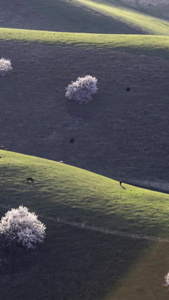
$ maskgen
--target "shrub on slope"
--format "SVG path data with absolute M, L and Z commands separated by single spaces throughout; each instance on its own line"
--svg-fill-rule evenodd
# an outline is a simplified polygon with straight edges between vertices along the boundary
M 5 247 L 6 246 L 12 246 L 21 245 L 25 248 L 27 249 L 31 249 L 35 248 L 35 245 L 43 243 L 45 236 L 45 229 L 46 229 L 45 225 L 38 220 L 36 215 L 34 214 L 36 213 L 30 213 L 26 207 L 21 206 L 20 205 L 18 209 L 13 209 L 7 212 L 4 217 L 2 217 L 0 224 L 0 232 L 3 237 Z
M 4 76 L 5 75 L 12 70 L 11 61 L 9 59 L 1 58 L 0 61 L 0 74 Z
M 71 100 L 74 100 L 80 103 L 81 104 L 90 102 L 92 99 L 92 95 L 94 95 L 97 91 L 98 90 L 97 85 L 97 80 L 96 78 L 89 75 L 88 75 L 84 77 L 78 77 L 76 81 L 69 84 L 67 88 L 66 89 L 66 97 Z

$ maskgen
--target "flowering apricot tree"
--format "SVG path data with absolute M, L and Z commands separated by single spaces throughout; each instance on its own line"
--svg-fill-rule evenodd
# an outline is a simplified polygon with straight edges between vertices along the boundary
M 36 245 L 39 244 L 43 243 L 45 236 L 45 232 L 46 226 L 41 222 L 37 219 L 37 215 L 34 213 L 29 212 L 27 207 L 19 206 L 19 208 L 17 209 L 12 209 L 7 212 L 4 217 L 1 218 L 0 225 L 0 233 L 2 237 L 4 245 L 5 247 L 20 245 L 24 247 L 26 249 L 31 249 L 35 248 Z
M 89 75 L 84 76 L 86 77 L 78 77 L 76 81 L 69 84 L 67 88 L 66 87 L 66 92 L 65 96 L 70 100 L 74 100 L 80 103 L 81 104 L 85 104 L 91 101 L 92 99 L 92 95 L 94 95 L 97 91 L 98 90 L 97 85 L 97 80 L 96 78 Z
M 0 74 L 4 76 L 5 75 L 12 70 L 11 61 L 9 59 L 1 58 L 0 61 Z
M 163 285 L 168 286 L 169 286 L 169 274 L 168 272 L 166 276 L 165 274 L 164 280 L 165 278 L 165 284 Z

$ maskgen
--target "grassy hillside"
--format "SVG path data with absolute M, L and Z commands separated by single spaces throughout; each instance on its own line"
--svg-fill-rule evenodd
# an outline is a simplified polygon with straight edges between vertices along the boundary
M 134 28 L 142 30 L 142 32 L 151 34 L 155 34 L 168 35 L 168 33 L 169 23 L 168 22 L 158 18 L 152 17 L 148 15 L 143 14 L 136 11 L 129 10 L 122 7 L 119 8 L 115 6 L 99 3 L 94 1 L 86 0 L 77 0 L 76 2 L 102 14 L 114 18 L 112 19 L 118 20 Z
M 79 33 L 57 32 L 42 31 L 32 30 L 15 29 L 7 28 L 1 28 L 0 33 L 0 41 L 6 41 L 23 42 L 34 43 L 51 44 L 71 46 L 94 47 L 100 47 L 124 50 L 135 50 L 135 52 L 147 52 L 151 54 L 155 54 L 164 55 L 168 56 L 169 50 L 169 37 L 165 36 L 165 39 L 163 36 L 151 35 L 126 35 L 120 34 L 116 35 L 112 34 L 101 34 Z
M 43 16 L 26 5 L 24 5 L 23 1 L 17 0 L 11 1 L 13 0 L 5 0 L 7 1 L 0 0 L 0 8 L 1 6 L 0 15 L 0 27 L 19 28 L 43 30 L 59 30 L 59 27 L 55 24 L 53 24 L 50 20 L 46 20 Z
M 169 228 L 168 219 L 168 208 L 167 203 L 168 199 L 168 195 L 133 187 L 125 184 L 124 188 L 120 187 L 119 182 L 76 168 L 55 162 L 8 152 L 1 150 L 2 157 L 0 161 L 1 165 L 1 204 L 15 206 L 23 203 L 27 206 L 46 216 L 55 217 L 59 216 L 73 221 L 84 222 L 105 228 L 114 229 L 130 232 L 168 237 Z M 35 186 L 26 183 L 26 177 L 33 177 L 35 180 Z
M 57 299 L 62 300 L 125 300 L 137 299 L 154 300 L 168 300 L 168 289 L 163 286 L 165 276 L 169 270 L 168 259 L 169 242 L 168 205 L 169 195 L 135 187 L 123 183 L 121 187 L 119 182 L 95 173 L 126 181 L 141 179 L 145 181 L 152 180 L 167 182 L 169 171 L 168 150 L 169 146 L 167 129 L 169 125 L 168 110 L 169 77 L 168 72 L 169 42 L 168 35 L 169 23 L 146 14 L 144 9 L 138 5 L 134 10 L 125 1 L 51 0 L 22 1 L 18 0 L 0 0 L 0 50 L 1 56 L 11 59 L 13 70 L 8 76 L 0 78 L 0 103 L 1 107 L 0 126 L 0 145 L 5 145 L 9 150 L 56 160 L 54 161 L 0 150 L 0 216 L 4 215 L 8 208 L 23 205 L 36 212 L 47 227 L 47 236 L 44 244 L 35 251 L 25 253 L 22 248 L 12 252 L 0 248 L 0 299 L 7 300 Z M 68 101 L 65 97 L 65 87 L 79 76 L 84 76 L 88 74 L 97 77 L 99 92 L 88 105 L 80 105 Z M 26 183 L 26 177 L 33 177 L 36 184 Z M 137 35 L 143 32 L 150 35 Z M 151 15 L 156 13 L 151 9 Z
M 124 24 L 121 22 L 105 16 L 79 6 L 73 3 L 75 2 L 56 0 L 58 1 L 42 1 L 40 0 L 32 1 L 8 0 L 5 2 L 0 0 L 1 11 L 0 12 L 0 27 L 18 28 L 27 29 L 46 30 L 57 31 L 80 32 L 110 33 L 120 33 L 127 34 L 138 33 L 141 31 L 131 28 L 126 24 Z
M 163 18 L 164 19 L 169 19 L 169 10 L 168 1 L 166 0 L 159 1 L 159 0 L 150 1 L 138 0 L 110 0 L 102 1 L 104 0 L 99 0 L 99 2 L 104 2 L 113 4 L 118 6 L 123 6 L 127 8 L 134 9 L 141 12 L 147 13 L 147 14 Z
M 40 219 L 47 225 L 47 234 L 45 243 L 35 251 L 24 253 L 21 249 L 14 253 L 1 251 L 2 262 L 0 282 L 0 294 L 3 299 L 17 300 L 23 299 L 24 294 L 24 300 L 60 297 L 59 299 L 116 299 L 123 299 L 121 292 L 126 286 L 126 280 L 131 281 L 130 277 L 139 272 L 138 276 L 143 276 L 149 286 L 144 285 L 144 290 L 141 294 L 147 293 L 152 287 L 150 299 L 158 293 L 166 300 L 168 293 L 161 284 L 168 269 L 167 265 L 168 245 L 163 243 L 157 247 L 154 242 L 143 240 L 134 240 L 60 224 L 46 218 L 50 217 L 57 218 L 57 216 L 66 220 L 81 222 L 105 228 L 122 230 L 128 232 L 146 233 L 168 237 L 168 195 L 150 191 L 123 184 L 123 189 L 116 181 L 76 168 L 59 163 L 34 157 L 26 156 L 6 151 L 0 151 L 1 176 L 0 185 L 1 199 L 0 203 L 2 216 L 6 210 L 2 205 L 17 207 L 22 204 L 38 214 L 44 215 Z M 150 260 L 148 266 L 154 275 L 157 271 L 157 267 L 161 266 L 157 276 L 150 276 L 145 274 L 142 269 L 149 255 L 154 255 L 155 263 Z M 137 281 L 137 290 L 133 288 L 136 284 L 134 279 L 129 296 L 125 296 L 127 300 L 140 295 L 139 286 L 139 281 Z M 27 184 L 25 179 L 31 176 L 35 179 L 35 185 Z M 163 248 L 163 256 L 159 255 Z
M 154 299 L 158 300 L 163 299 L 168 299 L 168 288 L 164 286 L 164 281 L 162 273 L 168 273 L 168 246 L 164 245 L 158 244 L 149 251 L 144 257 L 144 259 L 140 259 L 128 273 L 123 282 L 120 286 L 115 292 L 112 290 L 108 297 L 104 298 L 107 300 L 120 300 L 124 299 L 124 294 L 126 299 L 137 299 L 139 300 L 144 299 L 149 300 L 149 299 L 153 300 Z M 166 266 L 164 269 L 164 261 L 166 261 Z M 154 287 L 153 282 L 155 283 L 156 287 Z
M 56 43 L 65 42 L 64 46 L 55 44 L 51 45 L 25 42 L 20 43 L 5 41 L 1 41 L 0 45 L 1 55 L 12 60 L 13 72 L 1 80 L 1 98 L 0 102 L 2 111 L 0 122 L 1 129 L 0 140 L 9 150 L 56 160 L 62 160 L 69 164 L 77 166 L 114 178 L 126 179 L 137 178 L 167 181 L 169 175 L 168 156 L 168 133 L 166 129 L 169 125 L 168 112 L 168 81 L 167 38 L 163 42 L 160 36 L 155 47 L 155 41 L 149 44 L 151 38 L 138 39 L 137 53 L 126 51 L 127 45 L 133 40 L 122 35 L 120 47 L 125 46 L 122 51 L 115 51 L 114 47 L 119 45 L 117 40 L 112 41 L 112 36 L 107 36 L 107 45 L 110 38 L 113 48 L 106 49 L 106 42 L 102 48 L 89 47 L 89 41 L 100 42 L 89 35 L 83 35 L 87 38 L 86 47 L 76 47 L 66 46 L 66 42 L 72 42 L 73 35 L 52 34 L 43 35 L 53 40 L 56 36 Z M 89 74 L 97 77 L 99 90 L 93 101 L 88 105 L 79 105 L 68 101 L 65 97 L 65 87 L 79 76 L 84 76 Z M 43 37 L 41 32 L 23 31 L 27 38 L 29 32 L 29 38 Z M 10 37 L 9 32 L 4 29 L 2 38 L 6 39 Z M 141 44 L 144 50 L 146 42 L 147 40 L 147 54 L 143 49 L 139 55 Z M 160 53 L 165 53 L 167 58 L 157 57 Z M 14 31 L 21 38 L 22 31 Z M 71 137 L 75 137 L 75 143 L 70 143 Z M 77 33 L 74 37 L 80 39 Z M 81 45 L 81 39 L 76 45 Z M 157 50 L 157 45 L 162 48 Z M 130 86 L 130 91 L 125 90 Z M 58 39 L 58 35 L 64 38 Z M 14 38 L 13 33 L 10 38 Z
M 79 31 L 79 29 L 83 20 L 79 21 L 77 16 L 81 9 L 82 15 L 82 19 L 84 14 L 89 14 L 93 13 L 95 14 L 99 14 L 101 19 L 104 19 L 105 17 L 122 23 L 113 23 L 115 26 L 111 33 L 128 33 L 126 27 L 126 32 L 124 32 L 124 25 L 134 30 L 133 33 L 136 33 L 135 30 L 144 33 L 155 34 L 168 35 L 169 23 L 162 19 L 156 18 L 140 12 L 131 10 L 126 8 L 122 6 L 119 7 L 115 5 L 106 2 L 105 3 L 87 0 L 67 1 L 57 1 L 51 0 L 48 4 L 43 0 L 36 0 L 36 2 L 32 1 L 29 2 L 30 5 L 44 16 L 49 19 L 64 25 L 61 26 L 66 26 L 70 21 L 69 26 L 72 30 L 66 28 L 66 31 Z M 92 27 L 88 23 L 89 32 L 91 32 Z M 82 26 L 81 32 L 86 32 Z M 104 32 L 98 28 L 98 31 L 93 32 Z M 73 19 L 71 22 L 71 17 L 73 14 Z M 59 13 L 59 17 L 57 18 L 58 13 Z
M 145 13 L 141 6 L 137 4 L 134 11 L 129 3 L 114 1 L 100 1 L 80 0 L 76 1 L 60 0 L 55 1 L 55 0 L 46 1 L 42 0 L 31 1 L 22 1 L 22 3 L 18 0 L 7 0 L 4 4 L 4 1 L 0 0 L 1 7 L 0 18 L 0 27 L 6 27 L 30 29 L 46 30 L 70 32 L 80 32 L 103 33 L 128 34 L 138 34 L 142 33 L 162 35 L 168 35 L 168 31 L 169 23 L 163 19 L 158 18 L 151 16 L 151 9 Z

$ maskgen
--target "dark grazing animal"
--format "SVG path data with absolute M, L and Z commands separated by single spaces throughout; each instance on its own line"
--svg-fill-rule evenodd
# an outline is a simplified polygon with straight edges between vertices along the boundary
M 126 188 L 121 184 L 124 183 L 120 180 L 119 182 L 121 187 L 126 190 Z
M 32 178 L 27 178 L 26 181 L 28 184 L 29 182 L 34 183 L 34 179 Z

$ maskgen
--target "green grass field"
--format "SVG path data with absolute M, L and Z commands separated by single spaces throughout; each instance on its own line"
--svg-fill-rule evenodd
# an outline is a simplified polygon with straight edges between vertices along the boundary
M 21 4 L 18 0 L 12 1 L 13 0 L 8 0 L 5 3 L 1 0 L 1 12 L 0 27 L 31 29 L 54 31 L 71 32 L 79 32 L 102 33 L 121 33 L 125 34 L 140 33 L 140 31 L 132 28 L 126 24 L 103 15 L 98 14 L 98 13 L 85 8 L 78 5 L 73 2 L 60 0 L 47 2 L 42 0 L 30 1 L 28 2 L 23 0 Z
M 124 185 L 125 189 L 121 188 L 118 182 L 112 180 L 83 170 L 55 162 L 8 152 L 1 150 L 2 158 L 0 162 L 2 171 L 1 176 L 1 203 L 13 206 L 24 204 L 34 209 L 39 213 L 49 217 L 59 216 L 67 219 L 71 221 L 84 222 L 105 228 L 120 230 L 128 232 L 161 236 L 167 237 L 169 228 L 168 219 L 168 195 L 150 191 L 128 185 Z M 25 183 L 27 177 L 34 177 L 36 183 L 35 190 L 32 186 Z
M 36 0 L 36 2 L 30 0 L 29 5 L 34 9 L 42 14 L 46 18 L 56 23 L 63 28 L 63 31 L 77 31 L 81 28 L 80 32 L 91 32 L 92 28 L 97 33 L 101 32 L 105 29 L 105 33 L 131 33 L 131 29 L 135 33 L 144 33 L 160 35 L 168 35 L 168 31 L 169 23 L 165 20 L 154 17 L 144 13 L 145 12 L 139 12 L 139 6 L 137 7 L 138 11 L 130 9 L 130 7 L 126 8 L 122 3 L 115 1 L 115 3 L 111 2 L 104 2 L 84 0 L 70 1 L 57 1 L 52 0 L 47 3 L 42 0 Z M 113 21 L 114 27 L 107 29 L 104 23 L 101 25 L 102 20 L 107 18 Z M 89 15 L 89 24 L 86 24 L 86 19 Z M 98 22 L 98 28 L 95 28 L 96 22 Z M 99 23 L 98 16 L 100 16 L 101 21 Z M 65 30 L 65 26 L 67 26 L 68 30 Z M 91 19 L 94 22 L 91 25 Z
M 156 278 L 157 284 L 164 279 L 162 272 L 166 272 L 166 252 L 169 245 L 164 243 L 157 247 L 155 242 L 143 240 L 134 240 L 73 227 L 48 220 L 49 216 L 55 218 L 59 217 L 69 221 L 83 222 L 103 228 L 116 229 L 124 232 L 149 234 L 168 238 L 168 195 L 150 191 L 123 184 L 123 188 L 115 181 L 102 176 L 60 163 L 1 150 L 0 154 L 1 174 L 0 188 L 1 196 L 1 205 L 16 207 L 20 205 L 25 205 L 31 210 L 44 217 L 39 218 L 47 225 L 47 235 L 44 245 L 34 251 L 26 253 L 22 251 L 5 253 L 1 250 L 2 263 L 0 296 L 4 299 L 22 299 L 26 291 L 27 299 L 33 298 L 38 299 L 45 297 L 55 298 L 54 297 L 74 299 L 107 299 L 116 299 L 114 295 L 122 293 L 120 289 L 125 288 L 123 280 L 129 280 L 133 273 L 139 269 L 139 276 L 143 276 L 139 266 L 144 264 L 146 257 L 155 252 L 154 256 L 165 247 L 161 261 L 161 270 Z M 165 299 L 167 294 L 164 287 L 156 286 L 153 281 L 154 294 L 158 289 Z M 26 184 L 26 178 L 32 176 L 36 184 Z M 131 289 L 130 294 L 137 295 L 136 291 Z M 5 214 L 5 209 L 1 207 L 1 215 Z M 149 262 L 151 269 L 153 262 Z M 123 295 L 116 298 L 123 299 Z M 150 278 L 149 280 L 150 287 L 152 284 Z M 158 264 L 153 267 L 157 268 Z
M 118 180 L 125 182 L 146 181 L 167 183 L 169 174 L 168 151 L 169 145 L 167 129 L 169 125 L 168 110 L 169 79 L 168 70 L 169 44 L 168 30 L 169 24 L 165 19 L 167 11 L 162 5 L 159 13 L 152 6 L 146 7 L 115 0 L 100 1 L 80 0 L 76 1 L 32 0 L 26 1 L 12 0 L 0 1 L 0 56 L 11 59 L 13 70 L 8 76 L 0 78 L 0 103 L 1 107 L 0 126 L 0 144 L 6 146 L 9 151 L 0 151 L 0 215 L 3 216 L 8 209 L 23 205 L 36 212 L 47 227 L 47 235 L 44 244 L 35 251 L 25 252 L 21 248 L 13 252 L 0 248 L 0 300 L 35 300 L 47 299 L 70 300 L 157 300 L 168 300 L 168 290 L 164 285 L 164 277 L 168 271 L 168 258 L 169 242 L 158 242 L 158 238 L 169 240 L 168 205 L 169 195 L 125 184 L 121 187 Z M 65 87 L 79 76 L 84 76 L 89 74 L 98 78 L 98 93 L 87 106 L 67 101 L 65 97 Z M 26 184 L 26 177 L 34 177 L 35 184 Z M 116 235 L 110 234 L 110 230 L 117 230 Z M 80 227 L 73 226 L 71 222 L 76 222 Z M 134 234 L 139 235 L 140 239 L 134 239 Z M 66 222 L 71 224 L 58 222 L 58 218 Z
M 1 12 L 0 27 L 46 30 L 70 32 L 92 33 L 137 34 L 143 33 L 161 35 L 168 35 L 168 21 L 165 20 L 165 14 L 169 9 L 163 5 L 157 10 L 161 11 L 161 15 L 157 14 L 158 18 L 152 15 L 154 14 L 157 7 L 152 5 L 147 7 L 148 11 L 140 5 L 136 5 L 133 10 L 129 2 L 128 3 L 121 1 L 84 1 L 51 0 L 47 2 L 43 0 L 29 1 L 22 1 L 22 5 L 18 0 L 13 1 L 9 0 L 5 3 L 1 0 Z
M 169 46 L 169 37 L 158 36 L 150 35 L 130 35 L 96 34 L 59 32 L 55 32 L 39 31 L 17 29 L 1 28 L 0 31 L 0 41 L 8 41 L 34 43 L 49 44 L 71 46 L 78 46 L 91 48 L 96 47 L 98 48 L 101 47 L 113 49 L 127 50 L 129 51 L 133 50 L 136 52 L 141 52 L 159 55 L 166 55 L 168 58 Z
M 110 177 L 124 180 L 135 179 L 167 180 L 169 174 L 168 161 L 168 134 L 166 129 L 169 125 L 168 112 L 168 67 L 167 50 L 163 52 L 155 46 L 150 49 L 144 50 L 139 47 L 132 51 L 128 48 L 119 49 L 102 47 L 87 47 L 75 47 L 66 45 L 35 43 L 7 41 L 3 40 L 0 45 L 1 54 L 12 60 L 13 72 L 2 79 L 1 94 L 1 107 L 4 112 L 0 120 L 1 131 L 0 136 L 1 141 L 9 150 L 56 160 L 62 160 L 68 164 L 76 166 Z M 68 101 L 65 97 L 65 88 L 72 80 L 76 80 L 78 76 L 84 76 L 90 74 L 97 77 L 99 91 L 92 102 L 85 107 Z M 71 137 L 75 137 L 75 143 L 70 143 Z M 126 91 L 127 86 L 131 88 L 130 92 Z
M 117 6 L 121 6 L 129 9 L 133 9 L 140 12 L 150 15 L 158 17 L 165 19 L 169 19 L 169 9 L 167 1 L 156 1 L 150 2 L 133 0 L 107 0 L 105 1 L 99 0 L 99 2 L 104 3 L 112 4 Z
M 139 29 L 145 33 L 154 34 L 168 35 L 168 31 L 169 23 L 166 21 L 154 18 L 150 16 L 139 13 L 135 11 L 133 11 L 127 10 L 122 7 L 120 8 L 105 4 L 94 2 L 96 1 L 84 0 L 77 0 L 76 2 L 88 8 L 93 9 L 93 10 L 101 13 L 104 15 L 111 17 L 116 20 L 123 22 L 128 25 L 137 29 Z

